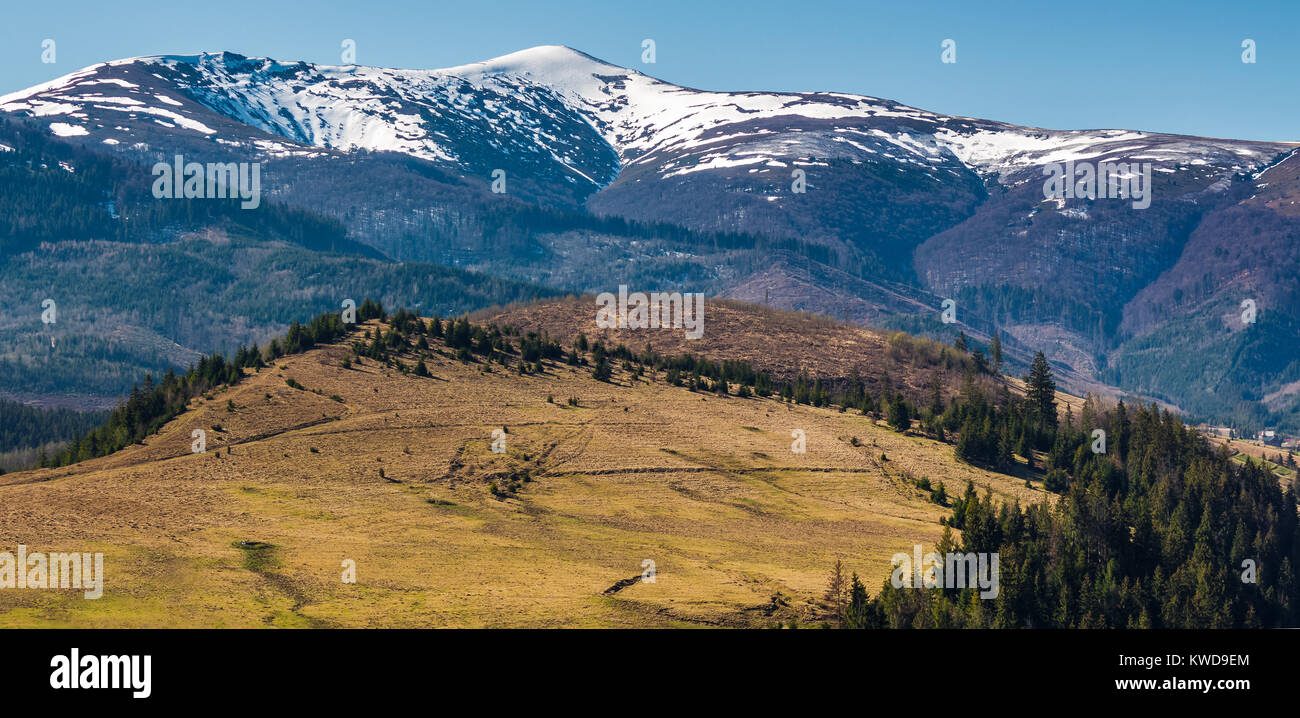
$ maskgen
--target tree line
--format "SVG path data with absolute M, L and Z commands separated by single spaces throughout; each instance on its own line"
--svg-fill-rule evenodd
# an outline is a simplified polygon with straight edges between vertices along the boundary
M 243 379 L 246 369 L 258 370 L 279 358 L 304 351 L 318 344 L 333 343 L 350 331 L 338 312 L 319 315 L 306 324 L 292 323 L 284 336 L 270 340 L 265 346 L 240 347 L 230 360 L 217 353 L 206 355 L 180 375 L 169 369 L 158 383 L 150 374 L 134 386 L 127 399 L 112 411 L 104 423 L 73 440 L 54 456 L 40 455 L 37 466 L 46 467 L 62 466 L 113 453 L 156 432 L 171 419 L 183 412 L 192 399 L 218 387 L 235 385 Z M 381 303 L 366 298 L 357 309 L 357 321 L 385 317 Z
M 1062 421 L 1048 404 L 1050 371 L 1036 358 L 1025 400 L 1001 406 L 975 395 L 954 404 L 964 416 L 957 452 L 961 457 L 963 442 L 977 442 L 972 459 L 1001 461 L 1018 427 L 1029 450 L 1047 447 L 1045 487 L 1062 495 L 1022 508 L 1018 502 L 995 502 L 988 490 L 981 497 L 972 482 L 954 503 L 936 553 L 997 553 L 1000 558 L 1000 591 L 994 599 L 979 599 L 978 588 L 896 588 L 888 580 L 873 597 L 856 574 L 848 581 L 837 566 L 826 597 L 835 624 L 853 628 L 1042 627 L 1069 628 L 1250 628 L 1300 625 L 1300 585 L 1295 569 L 1300 558 L 1295 480 L 1282 484 L 1277 475 L 1253 461 L 1238 466 L 1227 447 L 1215 447 L 1173 413 L 1150 406 L 1104 408 L 1089 397 L 1076 424 L 1070 411 Z M 1096 451 L 1095 429 L 1105 432 L 1105 451 Z

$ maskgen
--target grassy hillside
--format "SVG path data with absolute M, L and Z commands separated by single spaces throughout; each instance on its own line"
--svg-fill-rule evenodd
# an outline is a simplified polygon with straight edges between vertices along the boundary
M 358 357 L 346 341 L 281 359 L 232 387 L 214 390 L 142 443 L 82 464 L 0 476 L 0 547 L 23 543 L 33 550 L 103 551 L 107 576 L 104 597 L 93 602 L 72 591 L 0 591 L 0 624 L 7 626 L 755 626 L 816 618 L 828 568 L 839 558 L 871 586 L 887 578 L 891 554 L 938 541 L 948 508 L 932 502 L 917 480 L 944 481 L 953 495 L 969 480 L 1003 500 L 1039 501 L 1046 495 L 1016 479 L 955 461 L 951 445 L 891 430 L 867 415 L 763 399 L 700 393 L 669 385 L 661 371 L 635 377 L 616 363 L 610 383 L 593 380 L 590 368 L 546 360 L 541 374 L 457 359 L 437 341 L 426 351 L 407 346 L 387 362 Z M 848 345 L 823 348 L 826 359 L 871 356 L 881 348 Z M 207 431 L 207 453 L 190 453 L 194 429 Z M 493 429 L 505 429 L 506 453 L 491 451 Z M 807 435 L 807 453 L 791 452 L 794 429 Z M 346 559 L 356 561 L 356 584 L 341 581 Z M 647 558 L 656 564 L 656 582 L 639 581 Z M 421 359 L 429 377 L 411 370 Z

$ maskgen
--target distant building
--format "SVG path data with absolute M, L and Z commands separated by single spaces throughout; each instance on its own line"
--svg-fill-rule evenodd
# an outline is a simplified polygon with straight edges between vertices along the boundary
M 1282 437 L 1273 430 L 1264 430 L 1259 433 L 1258 438 L 1260 441 L 1266 445 L 1273 446 L 1281 446 L 1282 442 Z

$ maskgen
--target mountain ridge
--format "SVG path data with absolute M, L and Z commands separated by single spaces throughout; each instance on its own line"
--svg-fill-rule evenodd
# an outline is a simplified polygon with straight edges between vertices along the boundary
M 1300 291 L 1291 280 L 1295 197 L 1300 196 L 1293 143 L 1221 139 L 1117 129 L 1052 130 L 936 113 L 869 96 L 830 92 L 719 92 L 684 87 L 553 44 L 447 69 L 411 70 L 279 61 L 227 52 L 130 58 L 95 65 L 0 99 L 0 110 L 47 127 L 59 141 L 84 143 L 148 163 L 176 152 L 265 162 L 264 181 L 275 198 L 340 218 L 356 239 L 399 261 L 442 261 L 526 281 L 557 276 L 564 291 L 598 292 L 637 277 L 721 296 L 780 296 L 779 308 L 820 312 L 878 326 L 905 326 L 951 341 L 959 328 L 971 335 L 1055 336 L 1047 354 L 1088 378 L 1167 398 L 1200 414 L 1228 415 L 1300 377 L 1300 363 L 1287 359 L 1287 347 L 1300 347 L 1300 336 L 1291 336 L 1243 365 L 1235 359 L 1214 376 L 1167 377 L 1170 357 L 1149 361 L 1146 343 L 1172 325 L 1193 327 L 1195 351 L 1241 357 L 1233 336 L 1217 334 L 1208 312 L 1248 296 L 1269 312 L 1280 312 L 1285 333 L 1300 310 Z M 1128 161 L 1154 164 L 1154 204 L 1146 212 L 1099 200 L 1042 201 L 1042 167 L 1065 161 Z M 532 205 L 647 223 L 672 223 L 701 234 L 684 240 L 530 224 L 493 213 Z M 707 236 L 728 231 L 802 242 L 812 249 L 783 263 L 759 249 L 709 247 Z M 1250 422 L 1300 421 L 1300 404 L 1275 403 L 1269 413 L 1238 417 Z M 851 278 L 801 291 L 800 263 L 808 277 L 831 277 L 813 265 L 846 272 Z M 1233 256 L 1233 270 L 1200 282 L 1205 257 Z M 942 299 L 960 302 L 957 324 L 937 322 Z M 505 196 L 488 190 L 497 170 L 505 172 Z M 793 188 L 796 170 L 806 175 L 806 192 Z M 906 298 L 890 287 L 914 287 Z

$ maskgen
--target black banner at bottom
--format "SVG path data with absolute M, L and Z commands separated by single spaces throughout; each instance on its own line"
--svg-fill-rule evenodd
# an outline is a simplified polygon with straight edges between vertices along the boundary
M 44 706 L 114 704 L 124 708 L 294 706 L 424 702 L 459 695 L 488 696 L 498 708 L 503 701 L 533 704 L 547 696 L 580 702 L 610 700 L 654 703 L 668 693 L 701 691 L 729 706 L 764 704 L 774 695 L 802 695 L 811 700 L 863 697 L 937 707 L 990 701 L 988 707 L 1040 699 L 1071 706 L 1202 705 L 1209 701 L 1247 705 L 1261 699 L 1290 699 L 1300 677 L 1300 633 L 1293 631 L 1194 632 L 1190 631 L 806 631 L 502 631 L 336 630 L 332 631 L 112 630 L 0 631 L 0 672 L 12 686 Z

